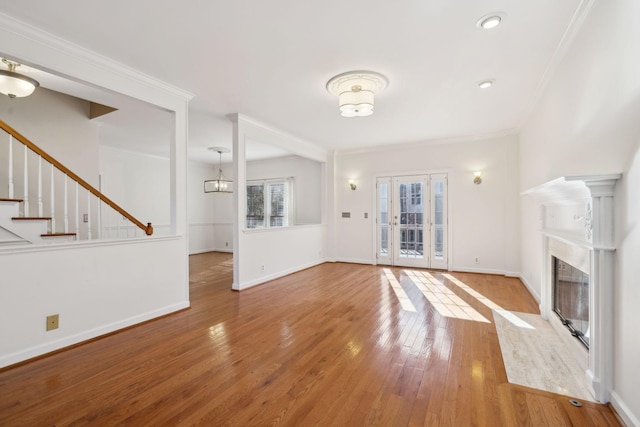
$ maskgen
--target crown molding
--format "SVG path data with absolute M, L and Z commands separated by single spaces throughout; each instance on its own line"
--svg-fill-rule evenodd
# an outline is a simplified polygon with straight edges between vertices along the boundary
M 445 145 L 478 141 L 487 141 L 512 136 L 517 136 L 520 132 L 516 129 L 507 129 L 490 133 L 464 136 L 458 136 L 430 139 L 422 141 L 409 142 L 396 144 L 387 144 L 365 147 L 348 148 L 341 150 L 334 150 L 335 156 L 341 156 L 359 154 L 363 154 L 375 152 L 382 152 L 392 150 L 408 149 L 433 145 Z
M 173 111 L 185 108 L 185 103 L 194 98 L 193 94 L 148 75 L 86 48 L 0 12 L 0 54 L 17 60 L 29 66 L 79 82 L 104 88 L 136 98 Z
M 528 106 L 523 117 L 525 117 L 524 122 L 518 127 L 522 128 L 526 123 L 534 110 L 540 101 L 551 79 L 555 73 L 559 65 L 562 61 L 587 17 L 596 0 L 582 0 L 576 9 L 574 14 L 558 44 L 549 62 L 546 67 Z

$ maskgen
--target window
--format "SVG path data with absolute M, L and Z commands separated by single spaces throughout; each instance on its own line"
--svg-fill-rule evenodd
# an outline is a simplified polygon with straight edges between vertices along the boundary
M 292 179 L 281 179 L 277 180 L 251 181 L 247 186 L 246 227 L 249 229 L 269 227 L 285 227 L 289 225 L 289 206 L 291 206 L 291 199 L 290 190 L 292 183 Z
M 264 227 L 264 184 L 259 185 L 247 185 L 247 199 L 246 222 L 246 227 L 251 228 Z

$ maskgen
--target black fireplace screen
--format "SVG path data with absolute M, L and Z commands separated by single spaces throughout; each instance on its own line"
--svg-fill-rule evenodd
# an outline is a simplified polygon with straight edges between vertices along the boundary
M 553 279 L 554 287 L 554 310 L 559 316 L 562 321 L 568 328 L 573 336 L 577 337 L 588 349 L 589 345 L 589 275 L 567 263 L 553 256 L 554 275 Z

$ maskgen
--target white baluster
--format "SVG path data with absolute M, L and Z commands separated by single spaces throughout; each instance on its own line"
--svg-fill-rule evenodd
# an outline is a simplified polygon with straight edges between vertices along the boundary
M 87 227 L 87 239 L 90 240 L 92 239 L 91 220 L 91 194 L 88 190 L 87 193 L 87 220 L 88 218 Z
M 75 219 L 76 219 L 75 223 L 76 227 L 75 231 L 76 235 L 76 239 L 80 239 L 80 224 L 81 220 L 79 215 L 79 185 L 77 181 L 75 183 Z
M 50 181 L 50 199 L 51 207 L 50 205 L 51 219 L 51 233 L 55 233 L 56 228 L 55 225 L 55 196 L 54 173 L 54 168 L 55 168 L 53 164 L 51 164 Z
M 119 239 L 121 236 L 120 229 L 120 225 L 122 221 L 121 216 L 121 215 L 118 211 L 117 215 L 116 226 L 117 238 Z
M 109 240 L 112 236 L 111 231 L 111 223 L 112 209 L 109 207 L 108 206 L 106 213 L 106 228 L 105 226 L 107 237 Z
M 14 194 L 14 189 L 13 166 L 13 138 L 11 134 L 9 137 L 9 151 L 8 182 L 8 186 L 9 198 L 13 200 Z
M 43 217 L 44 215 L 43 209 L 42 188 L 42 158 L 40 155 L 38 158 L 38 192 L 37 196 L 38 210 L 38 217 Z
M 102 200 L 98 198 L 98 240 L 102 240 L 102 213 L 103 209 Z
M 64 233 L 69 233 L 69 229 L 68 208 L 68 194 L 67 183 L 68 177 L 65 173 L 64 176 L 64 184 L 63 182 L 64 190 L 64 203 L 63 207 L 64 217 Z
M 24 193 L 23 200 L 23 206 L 24 218 L 29 216 L 29 198 L 28 175 L 28 148 L 25 144 L 24 149 L 24 180 L 23 195 Z

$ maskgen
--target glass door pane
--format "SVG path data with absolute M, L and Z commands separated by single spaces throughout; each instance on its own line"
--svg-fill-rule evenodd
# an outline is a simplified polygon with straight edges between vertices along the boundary
M 395 199 L 393 224 L 394 228 L 395 247 L 393 265 L 424 267 L 428 267 L 428 251 L 425 252 L 425 246 L 429 242 L 424 240 L 426 217 L 425 212 L 430 212 L 424 208 L 428 206 L 428 200 L 425 200 L 426 190 L 428 185 L 427 176 L 402 177 L 395 178 L 394 189 L 396 195 Z
M 391 224 L 390 218 L 391 210 L 391 178 L 387 177 L 377 179 L 377 253 L 376 255 L 378 264 L 391 265 L 391 249 L 392 243 L 390 240 L 391 232 L 390 228 Z
M 431 227 L 431 235 L 432 239 L 431 268 L 443 269 L 447 269 L 447 197 L 447 174 L 431 174 L 431 216 L 432 220 Z

